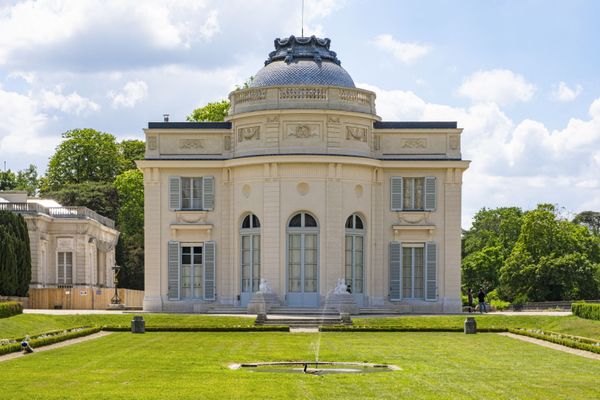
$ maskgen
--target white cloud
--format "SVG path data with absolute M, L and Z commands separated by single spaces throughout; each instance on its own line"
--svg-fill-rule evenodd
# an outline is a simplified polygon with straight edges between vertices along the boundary
M 39 102 L 42 109 L 56 109 L 66 113 L 70 113 L 78 115 L 88 112 L 96 112 L 100 110 L 101 106 L 90 99 L 80 96 L 76 91 L 68 95 L 63 95 L 61 87 L 57 87 L 56 91 L 42 90 L 39 95 Z
M 115 108 L 125 107 L 130 108 L 134 107 L 138 102 L 142 100 L 147 96 L 148 86 L 144 81 L 139 80 L 127 82 L 119 92 L 110 91 L 107 96 L 112 99 L 112 106 Z
M 58 144 L 60 138 L 48 137 L 44 137 L 43 133 L 48 121 L 48 116 L 40 112 L 36 101 L 27 96 L 12 92 L 0 90 L 0 108 L 2 111 L 2 124 L 0 124 L 0 153 L 3 159 L 10 158 L 14 155 L 28 156 L 45 155 Z
M 401 42 L 393 38 L 393 36 L 389 34 L 382 34 L 377 36 L 373 39 L 373 43 L 380 49 L 389 53 L 400 62 L 405 63 L 410 63 L 424 56 L 430 52 L 431 48 L 430 46 L 408 42 Z
M 459 95 L 467 97 L 476 102 L 493 102 L 502 105 L 507 105 L 519 102 L 527 102 L 532 98 L 536 90 L 535 86 L 527 81 L 524 77 L 509 70 L 501 69 L 495 69 L 486 71 L 479 71 L 466 78 L 458 90 Z
M 550 130 L 541 122 L 528 119 L 515 123 L 494 103 L 479 103 L 467 108 L 454 107 L 427 102 L 410 91 L 384 90 L 373 86 L 361 84 L 363 88 L 375 91 L 377 95 L 378 114 L 385 120 L 443 120 L 457 121 L 459 127 L 464 128 L 461 145 L 463 158 L 473 160 L 464 177 L 463 195 L 464 201 L 463 226 L 468 228 L 472 215 L 482 207 L 517 206 L 532 208 L 541 202 L 556 203 L 574 212 L 590 209 L 600 209 L 600 150 L 600 111 L 600 98 L 595 100 L 589 108 L 590 118 L 585 120 L 573 118 L 562 129 Z
M 554 90 L 552 94 L 552 98 L 557 101 L 564 102 L 570 102 L 574 100 L 579 96 L 583 89 L 581 85 L 576 85 L 574 89 L 571 89 L 566 83 L 561 81 L 558 85 Z

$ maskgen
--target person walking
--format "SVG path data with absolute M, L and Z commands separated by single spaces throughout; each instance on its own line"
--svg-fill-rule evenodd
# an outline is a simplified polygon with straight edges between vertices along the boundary
M 472 313 L 473 309 L 473 294 L 471 289 L 469 288 L 467 293 L 468 299 L 468 307 L 469 313 Z
M 478 294 L 479 308 L 480 313 L 486 312 L 487 313 L 488 312 L 487 309 L 485 302 L 485 294 L 483 290 L 484 289 L 480 289 Z

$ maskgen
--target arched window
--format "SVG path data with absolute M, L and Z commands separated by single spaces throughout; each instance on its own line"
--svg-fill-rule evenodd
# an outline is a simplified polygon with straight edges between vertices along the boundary
M 345 277 L 346 283 L 350 291 L 354 294 L 362 294 L 364 291 L 364 225 L 362 220 L 357 214 L 353 214 L 347 218 L 345 226 L 346 230 L 345 235 Z
M 318 257 L 319 249 L 318 242 L 319 228 L 316 219 L 311 215 L 301 211 L 290 218 L 287 230 L 288 235 L 287 246 L 287 280 L 288 304 L 295 306 L 319 306 L 318 287 Z
M 240 247 L 241 255 L 240 259 L 241 269 L 241 279 L 242 305 L 247 304 L 253 292 L 258 291 L 261 277 L 260 264 L 261 264 L 260 251 L 260 223 L 258 218 L 253 214 L 248 214 L 242 221 L 240 232 Z

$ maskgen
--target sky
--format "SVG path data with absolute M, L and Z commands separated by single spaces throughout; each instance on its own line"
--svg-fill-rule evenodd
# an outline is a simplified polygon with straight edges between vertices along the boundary
M 567 216 L 586 210 L 600 211 L 600 43 L 600 1 L 512 0 L 426 0 L 422 1 L 378 0 L 305 0 L 304 34 L 332 38 L 331 46 L 358 86 L 377 93 L 377 113 L 386 121 L 456 120 L 462 129 L 462 156 L 472 162 L 463 179 L 463 228 L 468 228 L 475 213 L 484 207 L 518 206 L 528 210 L 540 203 L 557 204 Z M 227 98 L 228 93 L 258 71 L 272 49 L 274 38 L 301 34 L 301 0 L 0 0 L 0 162 L 15 172 L 33 163 L 43 173 L 64 131 L 79 128 L 91 128 L 110 133 L 121 139 L 141 139 L 148 121 L 161 121 L 163 113 L 169 113 L 172 121 L 182 121 L 197 106 Z

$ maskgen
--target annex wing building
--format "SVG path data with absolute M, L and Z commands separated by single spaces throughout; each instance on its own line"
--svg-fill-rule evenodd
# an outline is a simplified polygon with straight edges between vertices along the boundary
M 418 122 L 382 121 L 376 114 L 374 93 L 356 87 L 350 75 L 344 70 L 328 39 L 295 36 L 275 40 L 275 48 L 247 88 L 229 93 L 230 110 L 225 122 L 150 122 L 146 130 L 146 156 L 137 165 L 144 172 L 145 202 L 145 311 L 206 311 L 223 307 L 247 307 L 258 292 L 269 292 L 272 307 L 327 307 L 328 296 L 342 279 L 358 308 L 382 308 L 403 312 L 457 312 L 461 311 L 460 284 L 461 238 L 461 178 L 469 163 L 461 158 L 461 130 L 455 122 Z

